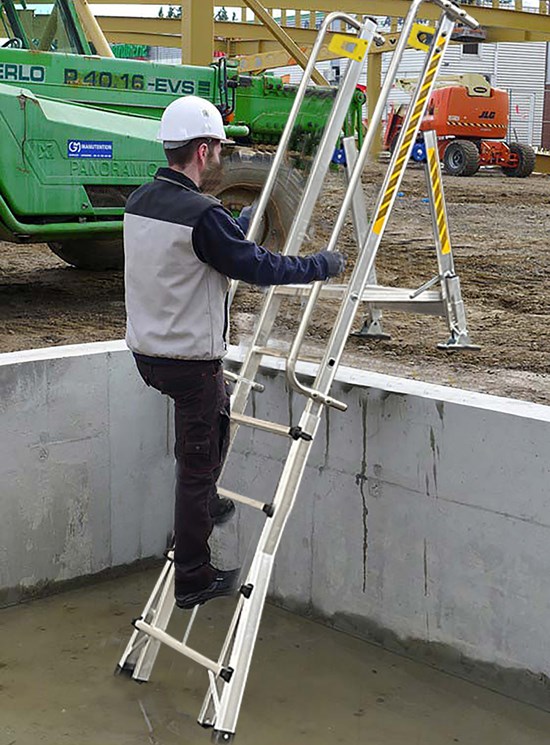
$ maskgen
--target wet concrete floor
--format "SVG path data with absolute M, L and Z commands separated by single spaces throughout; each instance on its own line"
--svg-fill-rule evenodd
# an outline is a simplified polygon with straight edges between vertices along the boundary
M 547 745 L 550 741 L 550 714 L 478 687 L 275 608 L 267 606 L 235 740 L 242 745 L 293 745 L 297 743 L 370 745 Z M 198 745 L 210 742 L 209 733 L 195 723 L 206 687 L 206 672 L 169 649 L 161 649 L 150 682 L 144 685 L 112 674 L 131 632 L 130 619 L 138 616 L 157 575 L 155 570 L 79 589 L 0 611 L 0 745 Z M 217 600 L 204 607 L 191 643 L 215 657 L 232 609 L 231 601 Z M 183 614 L 177 612 L 169 630 L 178 634 Z

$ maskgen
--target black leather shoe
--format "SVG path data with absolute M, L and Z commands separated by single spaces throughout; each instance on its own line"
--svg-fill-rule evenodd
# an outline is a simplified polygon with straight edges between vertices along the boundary
M 233 516 L 235 512 L 235 505 L 233 501 L 228 498 L 221 497 L 217 497 L 209 502 L 209 511 L 214 525 L 220 525 L 230 520 Z
M 184 609 L 191 609 L 197 605 L 201 605 L 214 598 L 236 594 L 239 579 L 240 569 L 235 569 L 226 571 L 222 570 L 216 570 L 216 575 L 212 583 L 206 589 L 185 594 L 180 594 L 176 589 L 175 599 L 177 607 Z

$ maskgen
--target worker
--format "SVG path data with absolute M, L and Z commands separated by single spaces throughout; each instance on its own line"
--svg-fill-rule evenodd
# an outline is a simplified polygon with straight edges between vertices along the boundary
M 216 484 L 227 449 L 229 430 L 229 397 L 223 377 L 222 360 L 227 351 L 228 329 L 228 291 L 230 278 L 262 286 L 325 280 L 342 272 L 346 261 L 340 253 L 323 251 L 304 258 L 278 255 L 244 238 L 251 215 L 248 208 L 235 220 L 217 199 L 202 193 L 200 188 L 206 177 L 221 168 L 221 147 L 226 141 L 221 113 L 211 102 L 192 95 L 173 101 L 163 113 L 158 139 L 162 140 L 168 167 L 159 168 L 152 182 L 142 185 L 129 196 L 124 216 L 125 292 L 127 319 L 126 341 L 145 383 L 173 399 L 175 406 L 175 445 L 176 473 L 174 530 L 175 598 L 178 607 L 187 609 L 237 590 L 239 570 L 220 570 L 211 564 L 208 542 L 213 526 L 230 519 L 236 508 L 231 500 L 217 496 Z

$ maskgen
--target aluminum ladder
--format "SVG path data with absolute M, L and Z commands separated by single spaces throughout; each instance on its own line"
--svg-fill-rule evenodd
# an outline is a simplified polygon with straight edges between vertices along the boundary
M 161 644 L 166 645 L 204 667 L 208 675 L 209 685 L 198 719 L 201 726 L 213 728 L 212 739 L 214 743 L 227 743 L 233 740 L 276 553 L 300 486 L 311 447 L 326 407 L 344 411 L 347 406 L 331 396 L 330 391 L 346 341 L 374 264 L 376 253 L 407 160 L 455 21 L 476 27 L 477 23 L 461 9 L 446 0 L 434 0 L 441 10 L 436 32 L 399 145 L 395 151 L 370 226 L 356 211 L 364 206 L 360 178 L 374 138 L 375 123 L 381 121 L 387 99 L 413 24 L 423 0 L 413 0 L 375 110 L 372 124 L 350 170 L 349 183 L 329 244 L 329 250 L 334 250 L 347 213 L 352 208 L 358 239 L 358 257 L 349 283 L 342 294 L 339 313 L 312 386 L 306 386 L 298 378 L 296 368 L 301 348 L 313 310 L 324 285 L 320 281 L 299 290 L 306 295 L 306 306 L 293 343 L 285 353 L 269 344 L 269 337 L 287 288 L 274 286 L 267 292 L 254 336 L 237 377 L 232 403 L 231 441 L 240 426 L 248 426 L 287 438 L 290 444 L 286 461 L 272 500 L 265 502 L 218 488 L 219 494 L 264 512 L 265 521 L 248 574 L 241 587 L 235 611 L 218 659 L 207 657 L 189 645 L 189 638 L 199 607 L 193 609 L 182 639 L 168 635 L 166 629 L 174 608 L 174 569 L 171 551 L 140 617 L 134 621 L 135 629 L 117 666 L 117 671 L 127 673 L 139 681 L 148 681 Z M 249 237 L 257 230 L 294 124 L 310 77 L 325 35 L 335 21 L 343 21 L 357 33 L 342 40 L 342 51 L 346 51 L 351 60 L 337 95 L 283 251 L 290 256 L 298 253 L 339 137 L 345 115 L 370 43 L 377 39 L 375 22 L 367 18 L 361 21 L 342 13 L 330 13 L 324 21 L 308 64 L 269 176 L 249 231 Z M 255 418 L 245 413 L 251 390 L 262 390 L 255 378 L 264 355 L 285 357 L 288 384 L 305 397 L 305 405 L 298 425 L 293 427 Z

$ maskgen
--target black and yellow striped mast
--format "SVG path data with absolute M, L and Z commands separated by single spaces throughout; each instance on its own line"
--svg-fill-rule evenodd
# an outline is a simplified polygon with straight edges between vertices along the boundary
M 441 276 L 447 273 L 454 273 L 454 267 L 445 201 L 444 197 L 441 170 L 438 149 L 437 133 L 432 130 L 424 133 L 424 139 L 426 150 L 426 177 L 436 243 L 439 271 Z

